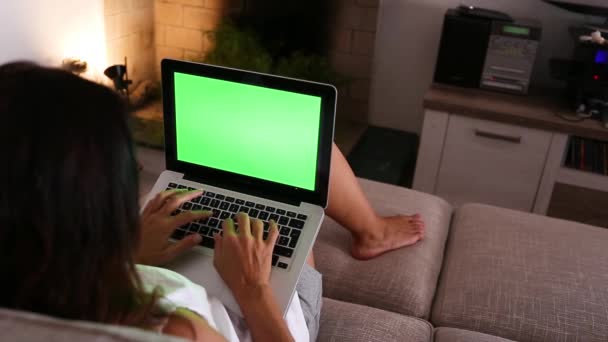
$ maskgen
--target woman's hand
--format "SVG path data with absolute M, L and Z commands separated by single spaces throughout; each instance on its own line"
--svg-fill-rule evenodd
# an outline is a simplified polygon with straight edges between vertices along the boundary
M 161 192 L 147 204 L 141 216 L 141 223 L 139 247 L 134 259 L 138 263 L 150 265 L 160 265 L 168 263 L 184 252 L 199 244 L 202 237 L 198 234 L 192 234 L 177 242 L 171 243 L 168 239 L 177 227 L 199 219 L 207 218 L 211 216 L 212 212 L 196 211 L 185 211 L 175 216 L 171 215 L 179 206 L 201 195 L 202 191 L 169 190 Z
M 232 292 L 240 307 L 251 333 L 254 342 L 265 341 L 290 342 L 294 340 L 289 331 L 269 284 L 270 280 L 272 255 L 274 246 L 279 234 L 277 224 L 271 221 L 269 235 L 266 241 L 263 240 L 263 222 L 257 219 L 250 221 L 248 214 L 240 213 L 236 216 L 240 232 L 235 231 L 234 222 L 229 219 L 223 223 L 224 235 L 215 234 L 215 243 L 214 266 Z
M 250 220 L 248 214 L 240 213 L 236 216 L 240 232 L 235 232 L 234 221 L 230 219 L 223 222 L 223 236 L 218 234 L 214 235 L 215 242 L 214 265 L 217 270 L 238 301 L 244 300 L 247 295 L 260 292 L 259 290 L 267 288 L 269 284 L 273 249 L 279 234 L 277 224 L 271 220 L 269 234 L 267 240 L 263 240 L 263 221 L 256 219 Z

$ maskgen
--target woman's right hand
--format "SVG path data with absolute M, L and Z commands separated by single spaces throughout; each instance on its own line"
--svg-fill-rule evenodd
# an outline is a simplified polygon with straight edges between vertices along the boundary
M 215 234 L 214 266 L 234 295 L 237 301 L 246 300 L 248 296 L 256 293 L 268 287 L 270 279 L 272 255 L 274 246 L 279 234 L 277 224 L 271 220 L 267 241 L 263 239 L 263 221 L 256 219 L 251 220 L 246 213 L 239 213 L 236 217 L 239 229 L 237 234 L 232 218 L 223 222 L 223 236 Z
M 240 213 L 236 216 L 240 232 L 235 231 L 234 222 L 230 219 L 223 223 L 223 236 L 215 234 L 215 243 L 214 266 L 232 292 L 240 307 L 251 333 L 252 339 L 256 342 L 265 341 L 292 342 L 293 339 L 269 285 L 270 280 L 272 256 L 275 243 L 279 235 L 278 228 L 275 222 L 271 221 L 269 235 L 265 242 L 263 238 L 263 222 L 257 219 L 250 220 L 248 214 Z

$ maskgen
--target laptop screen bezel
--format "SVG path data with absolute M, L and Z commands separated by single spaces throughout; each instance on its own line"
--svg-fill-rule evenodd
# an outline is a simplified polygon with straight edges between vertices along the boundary
M 161 63 L 165 142 L 166 169 L 183 173 L 185 178 L 269 199 L 298 205 L 302 202 L 314 204 L 326 208 L 327 204 L 329 176 L 334 129 L 335 113 L 337 94 L 336 88 L 330 85 L 293 79 L 270 75 L 192 62 L 164 59 Z M 174 73 L 181 73 L 240 83 L 321 97 L 321 105 L 315 187 L 313 191 L 239 174 L 177 160 L 175 93 Z

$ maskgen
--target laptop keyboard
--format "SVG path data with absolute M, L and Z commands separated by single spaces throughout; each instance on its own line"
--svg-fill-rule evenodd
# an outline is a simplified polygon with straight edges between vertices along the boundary
M 192 234 L 200 234 L 202 238 L 200 245 L 214 250 L 214 243 L 213 234 L 222 232 L 222 222 L 229 218 L 234 219 L 237 214 L 241 212 L 247 213 L 250 218 L 256 218 L 263 221 L 264 227 L 263 237 L 265 241 L 269 234 L 269 221 L 273 220 L 278 224 L 279 234 L 273 252 L 272 265 L 286 270 L 289 266 L 288 259 L 292 258 L 303 228 L 308 217 L 303 214 L 269 206 L 217 193 L 207 191 L 200 196 L 185 203 L 171 214 L 176 215 L 183 211 L 194 210 L 207 210 L 213 212 L 213 216 L 207 219 L 195 221 L 177 228 L 171 237 L 176 240 L 180 240 Z M 178 189 L 196 190 L 197 189 L 174 183 L 169 183 L 167 190 Z M 238 225 L 235 220 L 235 227 L 238 231 Z

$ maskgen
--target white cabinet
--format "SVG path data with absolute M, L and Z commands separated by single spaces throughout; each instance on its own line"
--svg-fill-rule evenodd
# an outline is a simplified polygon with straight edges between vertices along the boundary
M 425 121 L 414 184 L 414 189 L 435 194 L 446 199 L 455 206 L 472 202 L 483 203 L 520 210 L 529 211 L 533 210 L 552 140 L 553 133 L 541 130 L 439 112 L 428 111 Z

